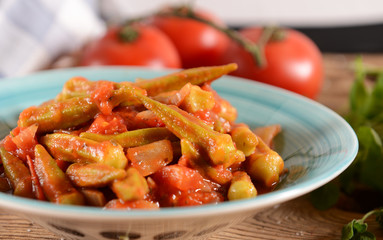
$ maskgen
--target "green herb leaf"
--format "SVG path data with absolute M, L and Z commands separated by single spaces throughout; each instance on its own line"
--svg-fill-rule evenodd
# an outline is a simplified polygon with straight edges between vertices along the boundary
M 376 240 L 376 238 L 374 234 L 370 232 L 366 231 L 366 232 L 361 233 L 357 235 L 354 239 L 357 240 Z
M 379 211 L 376 212 L 376 220 L 379 224 L 380 227 L 383 228 L 383 208 L 380 208 Z
M 356 113 L 359 115 L 364 115 L 365 110 L 365 106 L 369 95 L 366 87 L 365 84 L 366 73 L 365 72 L 363 66 L 361 62 L 361 59 L 357 59 L 356 63 L 356 78 L 350 92 L 350 105 L 351 111 Z
M 368 186 L 372 187 L 380 191 L 383 191 L 383 176 L 382 172 L 383 168 L 383 151 L 381 138 L 379 136 L 373 129 L 367 126 L 363 126 L 358 129 L 357 134 L 360 144 L 358 155 L 356 161 L 360 161 L 360 181 Z
M 335 205 L 338 200 L 339 196 L 340 193 L 339 188 L 335 183 L 331 182 L 329 182 L 329 183 L 317 189 L 310 193 L 310 200 L 314 207 L 320 210 L 325 210 Z
M 352 221 L 343 227 L 342 232 L 342 240 L 375 240 L 376 238 L 373 234 L 367 231 L 367 224 L 362 221 L 364 220 L 357 220 L 353 219 Z
M 367 231 L 368 225 L 361 220 L 356 220 L 354 223 L 353 228 L 355 232 L 361 234 L 359 233 L 363 233 Z
M 367 231 L 368 225 L 364 221 L 370 216 L 375 214 L 376 216 L 376 221 L 381 225 L 379 226 L 383 227 L 383 208 L 379 208 L 381 209 L 373 210 L 365 214 L 362 219 L 355 220 L 354 218 L 350 223 L 349 223 L 342 228 L 342 240 L 375 240 L 376 238 L 374 234 L 370 232 Z
M 352 221 L 343 227 L 342 232 L 342 238 L 340 239 L 345 240 L 349 240 L 353 238 L 354 236 L 354 224 L 356 220 L 354 218 Z
M 383 109 L 383 72 L 382 72 L 380 73 L 379 73 L 375 84 L 371 93 L 367 99 L 366 98 L 365 107 L 365 114 L 368 119 L 372 119 L 376 116 L 380 114 L 382 109 Z
M 375 68 L 373 72 L 363 66 L 362 59 L 358 58 L 355 63 L 356 68 L 355 75 L 356 78 L 351 90 L 350 97 L 350 110 L 345 118 L 357 133 L 360 147 L 356 158 L 349 168 L 340 175 L 339 179 L 341 190 L 348 194 L 351 194 L 356 184 L 362 184 L 370 188 L 383 192 L 383 159 L 383 148 L 381 139 L 383 138 L 383 68 L 379 71 Z M 366 76 L 372 75 L 376 81 L 371 91 L 368 91 L 366 84 Z

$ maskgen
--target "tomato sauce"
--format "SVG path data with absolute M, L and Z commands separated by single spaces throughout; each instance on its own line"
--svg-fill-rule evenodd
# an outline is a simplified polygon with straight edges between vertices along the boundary
M 97 84 L 96 88 L 93 92 L 91 96 L 91 97 L 95 103 L 96 103 L 100 110 L 103 114 L 108 115 L 112 113 L 113 107 L 111 100 L 110 102 L 113 92 L 114 88 L 114 84 L 112 82 L 106 81 L 98 81 Z

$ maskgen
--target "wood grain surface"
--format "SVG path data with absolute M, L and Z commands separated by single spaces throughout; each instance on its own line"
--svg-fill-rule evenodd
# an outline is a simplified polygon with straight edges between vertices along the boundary
M 220 232 L 209 240 L 230 240 L 234 239 L 241 240 L 261 239 L 272 240 L 288 240 L 296 239 L 317 240 L 340 239 L 342 227 L 353 219 L 357 219 L 362 217 L 363 213 L 350 212 L 334 208 L 324 211 L 316 210 L 310 203 L 307 195 L 301 197 L 262 211 L 244 221 L 240 224 L 226 231 Z M 352 64 L 356 56 L 355 54 L 324 54 L 325 81 L 322 92 L 318 98 L 318 101 L 327 106 L 340 113 L 347 111 L 348 103 L 348 94 L 354 77 L 353 76 Z M 61 240 L 61 238 L 51 233 L 35 224 L 0 210 L 0 239 L 3 240 Z M 383 54 L 363 54 L 364 62 L 373 65 L 383 67 Z M 383 230 L 379 228 L 377 223 L 372 218 L 367 221 L 369 230 L 375 233 L 377 239 L 383 239 Z

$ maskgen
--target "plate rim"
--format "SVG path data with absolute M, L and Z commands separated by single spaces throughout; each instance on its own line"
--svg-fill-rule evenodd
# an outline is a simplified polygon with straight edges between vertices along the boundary
M 218 204 L 209 204 L 200 206 L 190 207 L 160 208 L 162 209 L 152 211 L 144 210 L 131 210 L 127 211 L 103 210 L 102 208 L 78 206 L 63 206 L 41 201 L 22 198 L 4 193 L 0 193 L 0 207 L 6 211 L 13 210 L 20 212 L 43 216 L 50 216 L 58 214 L 64 218 L 73 218 L 73 214 L 77 214 L 76 218 L 89 221 L 97 221 L 98 217 L 102 217 L 102 219 L 119 219 L 146 220 L 151 219 L 155 220 L 175 218 L 177 219 L 228 214 L 232 214 L 237 212 L 254 211 L 287 201 L 305 194 L 327 183 L 344 171 L 354 160 L 358 151 L 358 141 L 355 132 L 347 122 L 338 114 L 334 111 L 318 102 L 284 89 L 258 82 L 233 76 L 223 76 L 228 81 L 238 81 L 242 84 L 256 86 L 262 89 L 266 89 L 279 94 L 285 95 L 292 99 L 306 104 L 310 104 L 329 114 L 338 121 L 340 121 L 350 135 L 353 145 L 348 153 L 347 160 L 343 160 L 343 165 L 326 178 L 317 180 L 314 184 L 308 185 L 303 182 L 285 189 L 281 189 L 277 191 L 255 197 L 257 198 L 223 202 Z M 0 94 L 3 85 L 14 85 L 27 80 L 33 81 L 33 78 L 41 78 L 41 76 L 46 76 L 66 73 L 70 72 L 95 71 L 150 71 L 158 73 L 164 73 L 179 70 L 177 69 L 151 69 L 144 67 L 129 67 L 121 66 L 105 67 L 80 67 L 61 69 L 46 70 L 23 76 L 5 79 L 0 82 Z M 278 198 L 270 202 L 270 197 Z

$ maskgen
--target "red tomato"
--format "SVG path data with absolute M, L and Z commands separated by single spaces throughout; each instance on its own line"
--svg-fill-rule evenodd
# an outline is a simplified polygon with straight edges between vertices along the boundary
M 225 34 L 206 24 L 192 19 L 187 19 L 179 17 L 154 16 L 151 23 L 168 35 L 176 47 L 180 55 L 183 68 L 190 68 L 202 66 L 214 66 L 227 48 L 230 42 Z M 223 25 L 222 21 L 210 13 L 198 10 L 194 13 L 200 17 L 220 25 Z
M 32 157 L 34 157 L 34 148 L 37 143 L 36 133 L 37 131 L 38 126 L 39 125 L 35 124 L 28 127 L 17 127 L 13 129 L 11 134 L 6 137 L 3 142 L 5 149 L 13 154 L 25 162 L 27 161 L 27 157 L 28 155 Z
M 177 202 L 177 206 L 190 206 L 217 203 L 222 202 L 224 201 L 224 197 L 219 193 L 213 191 L 211 192 L 182 192 L 182 193 L 179 197 Z
M 170 39 L 162 32 L 153 26 L 141 25 L 135 24 L 137 25 L 132 25 L 132 30 L 138 34 L 136 39 L 128 41 L 124 41 L 120 35 L 121 27 L 111 27 L 103 37 L 89 44 L 84 50 L 83 55 L 80 61 L 80 65 L 86 66 L 91 65 L 127 65 L 146 66 L 158 68 L 181 68 L 181 62 L 177 51 Z
M 170 165 L 164 167 L 160 170 L 153 174 L 152 177 L 159 186 L 163 186 L 165 191 L 183 191 L 201 189 L 205 189 L 209 187 L 205 183 L 203 177 L 195 170 L 184 166 L 178 165 Z
M 126 127 L 124 119 L 119 115 L 115 113 L 111 113 L 110 115 L 99 114 L 92 123 L 87 132 L 102 134 L 113 134 L 125 132 L 127 131 L 127 127 Z
M 292 91 L 310 98 L 316 98 L 321 89 L 323 78 L 323 69 L 322 56 L 319 50 L 312 40 L 303 34 L 295 30 L 289 29 L 284 29 L 285 33 L 285 38 L 278 40 L 270 40 L 266 45 L 264 50 L 266 63 L 264 68 L 257 67 L 251 55 L 236 43 L 232 43 L 220 63 L 225 63 L 234 62 L 238 64 L 238 70 L 232 73 L 234 75 L 255 80 L 273 85 Z M 262 33 L 262 28 L 258 27 L 254 27 L 244 29 L 240 31 L 241 35 L 253 42 L 257 42 Z

